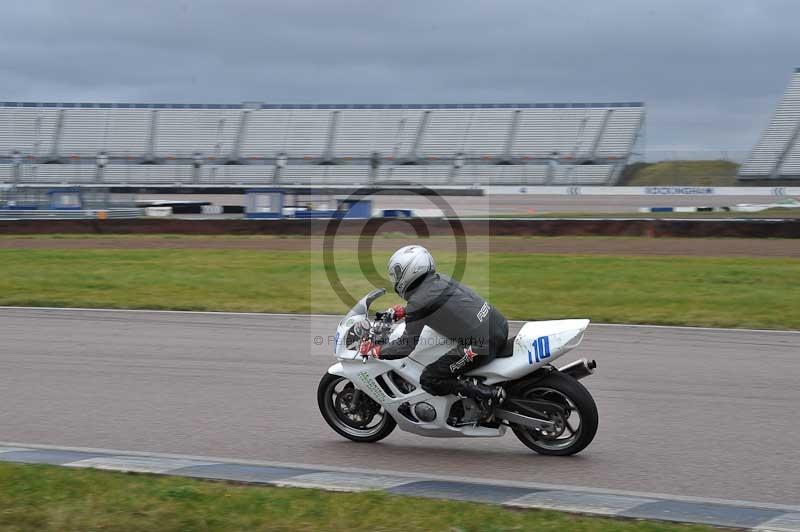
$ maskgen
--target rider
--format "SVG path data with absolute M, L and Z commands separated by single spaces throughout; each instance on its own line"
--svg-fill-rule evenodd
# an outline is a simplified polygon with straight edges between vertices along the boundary
M 434 259 L 423 246 L 411 245 L 399 248 L 388 261 L 388 274 L 396 292 L 407 301 L 407 306 L 396 305 L 390 311 L 396 321 L 405 318 L 406 326 L 402 336 L 384 346 L 367 341 L 362 342 L 359 348 L 361 354 L 383 359 L 395 359 L 408 356 L 418 344 L 423 328 L 427 325 L 454 343 L 454 347 L 436 361 L 426 367 L 420 378 L 420 386 L 431 395 L 446 395 L 455 394 L 479 400 L 489 404 L 499 404 L 506 397 L 502 387 L 485 385 L 459 376 L 491 361 L 507 342 L 508 324 L 506 318 L 468 287 L 444 275 L 436 273 Z

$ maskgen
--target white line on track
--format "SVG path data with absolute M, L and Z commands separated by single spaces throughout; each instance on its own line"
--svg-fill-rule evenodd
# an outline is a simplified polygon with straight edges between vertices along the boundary
M 0 306 L 0 310 L 38 310 L 76 312 L 142 313 L 153 313 L 201 315 L 238 316 L 284 317 L 299 318 L 309 317 L 320 318 L 335 318 L 339 315 L 327 314 L 272 313 L 244 312 L 207 311 L 150 310 L 146 309 L 87 308 L 79 307 L 46 307 L 24 306 Z M 592 326 L 611 327 L 649 328 L 683 330 L 710 331 L 746 332 L 800 334 L 800 330 L 760 329 L 685 326 L 677 326 L 641 324 L 592 323 Z M 508 320 L 512 323 L 525 324 L 525 320 Z
M 342 467 L 309 463 L 283 462 L 212 457 L 204 456 L 81 447 L 72 447 L 43 444 L 34 444 L 0 441 L 0 447 L 19 447 L 28 450 L 54 450 L 166 459 L 276 467 L 312 469 L 357 474 L 385 475 L 417 479 L 475 483 L 535 489 L 586 492 L 590 493 L 650 498 L 677 501 L 712 504 L 765 508 L 795 513 L 800 511 L 800 506 L 761 502 L 698 497 L 646 492 L 619 490 L 563 485 L 525 482 L 496 479 L 408 472 L 403 472 L 370 468 Z

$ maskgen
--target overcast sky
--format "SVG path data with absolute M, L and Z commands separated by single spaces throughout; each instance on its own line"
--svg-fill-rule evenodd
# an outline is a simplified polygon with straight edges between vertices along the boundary
M 0 40 L 0 101 L 72 101 L 198 103 L 238 103 L 246 100 L 279 103 L 454 103 L 644 101 L 648 108 L 646 143 L 647 149 L 747 149 L 756 141 L 795 67 L 800 66 L 800 0 L 552 0 L 488 1 L 426 0 L 367 1 L 171 0 L 6 0 Z

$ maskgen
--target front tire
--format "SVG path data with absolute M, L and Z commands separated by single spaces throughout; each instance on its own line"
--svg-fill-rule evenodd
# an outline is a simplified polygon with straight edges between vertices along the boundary
M 368 443 L 376 442 L 388 436 L 396 426 L 394 419 L 376 402 L 366 394 L 356 389 L 352 382 L 343 377 L 326 373 L 319 383 L 317 396 L 319 409 L 324 419 L 332 429 L 342 436 L 355 442 Z
M 543 379 L 521 384 L 511 393 L 511 398 L 528 399 L 537 399 L 556 402 L 563 407 L 566 413 L 548 412 L 548 420 L 555 422 L 554 431 L 542 431 L 511 423 L 511 427 L 514 433 L 523 444 L 540 454 L 555 456 L 566 456 L 578 453 L 591 443 L 596 433 L 598 425 L 598 411 L 593 398 L 583 385 L 571 376 L 553 370 Z

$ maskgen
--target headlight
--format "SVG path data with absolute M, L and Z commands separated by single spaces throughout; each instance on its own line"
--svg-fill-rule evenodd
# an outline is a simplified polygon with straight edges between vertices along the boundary
M 353 350 L 357 349 L 360 341 L 368 336 L 371 326 L 370 322 L 366 319 L 364 319 L 354 324 L 345 334 L 345 345 L 348 349 Z

